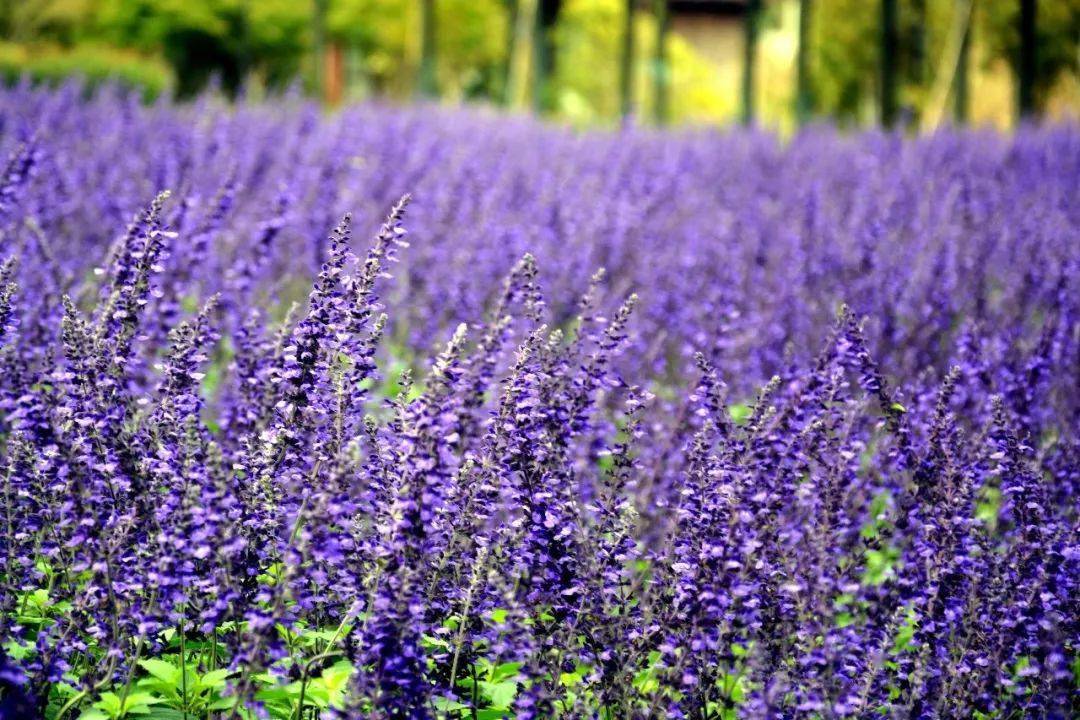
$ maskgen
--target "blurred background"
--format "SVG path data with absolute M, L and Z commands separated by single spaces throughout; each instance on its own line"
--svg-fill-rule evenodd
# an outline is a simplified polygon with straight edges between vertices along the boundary
M 1024 118 L 1075 119 L 1080 111 L 1080 0 L 0 0 L 0 70 L 6 82 L 56 83 L 77 75 L 89 82 L 118 81 L 152 99 L 162 96 L 191 97 L 210 86 L 229 96 L 259 99 L 280 92 L 305 92 L 332 106 L 372 98 L 398 102 L 478 103 L 584 125 L 746 122 L 787 132 L 806 121 L 825 118 L 844 125 L 897 124 L 920 130 L 951 122 L 1011 127 Z

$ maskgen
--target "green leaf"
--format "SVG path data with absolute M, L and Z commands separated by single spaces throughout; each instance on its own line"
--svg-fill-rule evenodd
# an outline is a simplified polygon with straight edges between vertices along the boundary
M 485 697 L 489 699 L 491 705 L 500 708 L 504 708 L 509 707 L 512 703 L 517 691 L 517 681 L 492 682 L 482 681 L 478 684 Z
M 560 674 L 559 678 L 560 680 L 560 684 L 566 687 L 574 687 L 582 681 L 582 676 L 576 672 L 566 673 L 565 672 Z
M 900 556 L 900 550 L 891 546 L 880 550 L 869 550 L 866 554 L 866 564 L 862 579 L 865 585 L 881 585 L 894 574 L 893 569 Z
M 123 703 L 123 712 L 127 713 L 144 714 L 148 711 L 150 706 L 164 701 L 163 699 L 152 694 L 139 692 L 129 694 L 125 699 Z
M 256 699 L 263 702 L 286 701 L 290 701 L 299 696 L 300 682 L 294 682 L 289 685 L 270 687 L 261 690 L 256 693 Z
M 493 666 L 491 670 L 488 678 L 490 682 L 498 683 L 516 677 L 523 663 L 519 662 L 507 662 L 497 666 Z
M 421 638 L 421 646 L 427 649 L 436 649 L 449 650 L 451 649 L 451 645 L 449 641 L 441 637 L 425 634 Z
M 148 659 L 146 660 L 141 660 L 138 664 L 155 678 L 162 682 L 174 687 L 179 687 L 182 682 L 182 674 L 179 667 L 160 659 Z
M 659 689 L 659 682 L 656 676 L 656 672 L 654 668 L 646 668 L 636 673 L 632 681 L 632 685 L 641 693 L 647 695 L 652 693 Z
M 469 706 L 447 697 L 435 697 L 432 702 L 436 710 L 443 712 L 452 712 L 460 710 L 467 710 Z
M 61 697 L 70 698 L 78 695 L 81 691 L 73 685 L 65 682 L 60 682 L 53 685 L 52 688 L 54 692 Z
M 304 702 L 305 706 L 310 705 L 323 709 L 329 709 L 330 701 L 329 692 L 320 677 L 309 681 L 304 694 Z M 299 693 L 297 693 L 297 701 L 299 701 Z
M 989 529 L 991 533 L 995 531 L 997 526 L 1002 498 L 1002 494 L 999 488 L 988 486 L 982 490 L 982 499 L 976 504 L 975 517 Z
M 735 425 L 742 425 L 747 421 L 752 413 L 752 410 L 749 405 L 741 403 L 736 403 L 728 406 L 728 413 Z
M 860 529 L 860 535 L 865 539 L 873 539 L 878 537 L 887 523 L 887 510 L 892 496 L 887 492 L 880 492 L 872 499 L 868 513 L 869 518 L 865 525 Z
M 34 655 L 35 651 L 34 646 L 25 646 L 13 640 L 3 644 L 4 653 L 10 658 L 16 661 L 25 659 Z
M 233 672 L 227 669 L 219 669 L 208 672 L 197 678 L 196 686 L 200 689 L 218 689 L 223 688 L 226 684 L 227 679 Z
M 38 589 L 30 592 L 26 599 L 29 604 L 39 609 L 43 609 L 49 606 L 49 597 L 48 590 L 44 589 Z
M 342 706 L 349 680 L 354 672 L 352 665 L 346 661 L 340 661 L 329 668 L 324 669 L 321 677 L 321 681 L 327 692 L 329 701 L 332 706 Z
M 148 720 L 186 720 L 193 720 L 197 716 L 191 712 L 186 713 L 176 708 L 156 706 L 149 709 L 148 713 L 139 716 Z
M 113 718 L 120 717 L 122 706 L 119 696 L 112 692 L 104 692 L 94 706 L 105 712 L 108 716 Z
M 919 617 L 915 609 L 909 607 L 906 612 L 905 620 L 900 626 L 894 639 L 892 650 L 892 654 L 897 654 L 915 649 L 915 645 L 912 643 L 918 624 Z

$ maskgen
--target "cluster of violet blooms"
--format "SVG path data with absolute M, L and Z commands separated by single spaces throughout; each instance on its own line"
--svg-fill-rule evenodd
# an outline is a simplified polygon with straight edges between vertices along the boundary
M 1069 718 L 1080 703 L 1080 131 L 1074 126 L 1020 129 L 1014 136 L 952 130 L 921 138 L 809 128 L 785 144 L 760 131 L 578 132 L 480 112 L 359 106 L 328 115 L 297 99 L 227 106 L 209 95 L 188 106 L 146 105 L 108 88 L 91 95 L 76 86 L 0 89 L 0 595 L 0 715 L 72 717 L 107 691 L 121 696 L 143 676 L 147 660 L 175 655 L 178 637 L 200 648 L 199 672 L 221 668 L 228 681 L 208 717 L 383 718 Z M 302 686 L 344 662 L 348 682 L 323 706 L 267 689 Z

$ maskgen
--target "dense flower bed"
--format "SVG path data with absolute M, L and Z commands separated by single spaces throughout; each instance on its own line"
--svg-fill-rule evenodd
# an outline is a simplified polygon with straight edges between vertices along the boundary
M 210 98 L 182 108 L 71 88 L 0 90 L 0 263 L 0 717 L 549 718 L 1069 717 L 1080 693 L 1080 391 L 1080 131 L 1072 127 L 1021 130 L 1015 137 L 952 131 L 921 139 L 810 129 L 787 144 L 754 132 L 584 134 L 475 112 L 361 107 L 326 116 L 299 101 L 229 108 Z

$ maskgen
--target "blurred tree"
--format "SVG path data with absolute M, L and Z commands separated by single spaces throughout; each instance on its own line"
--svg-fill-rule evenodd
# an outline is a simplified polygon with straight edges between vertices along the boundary
M 561 0 L 536 0 L 536 10 L 533 28 L 533 57 L 532 72 L 533 84 L 532 99 L 534 111 L 540 113 L 552 110 L 555 92 L 550 80 L 554 74 L 556 63 L 555 28 L 561 6 Z
M 438 0 L 436 16 L 437 34 L 436 44 L 439 61 L 438 78 L 440 93 L 453 99 L 493 99 L 498 97 L 503 76 L 509 19 L 503 7 L 503 0 Z
M 423 57 L 423 34 L 422 5 L 414 0 L 332 0 L 327 22 L 330 37 L 349 47 L 358 57 L 360 70 L 372 93 L 405 97 L 419 90 Z M 433 56 L 439 58 L 432 77 L 440 95 L 453 99 L 484 97 L 501 98 L 508 68 L 505 61 L 510 23 L 505 0 L 438 0 L 433 3 Z
M 1037 7 L 1036 0 L 1021 0 L 1020 22 L 1020 40 L 1018 96 L 1019 113 L 1022 117 L 1032 115 L 1035 109 L 1034 90 L 1036 74 L 1036 19 Z
M 582 123 L 618 118 L 621 114 L 621 91 L 620 66 L 624 40 L 625 0 L 567 0 L 562 10 L 556 32 L 559 61 L 553 83 L 557 96 L 557 109 L 560 115 Z M 635 89 L 634 95 L 642 99 L 643 63 L 635 63 L 631 80 Z M 640 26 L 650 20 L 643 13 L 636 13 L 636 21 Z
M 131 76 L 139 58 L 164 58 L 176 77 L 179 95 L 192 95 L 215 74 L 231 92 L 247 78 L 276 88 L 293 81 L 303 69 L 318 88 L 317 9 L 326 8 L 325 40 L 346 49 L 354 89 L 353 96 L 380 93 L 406 99 L 431 79 L 447 100 L 482 98 L 511 103 L 512 77 L 522 86 L 531 60 L 543 59 L 549 76 L 524 93 L 560 117 L 583 123 L 616 119 L 635 104 L 658 119 L 718 122 L 740 115 L 739 74 L 745 63 L 703 51 L 663 21 L 666 2 L 638 0 L 638 12 L 631 18 L 632 0 L 337 0 L 0 0 L 0 33 L 9 44 L 7 74 L 16 77 L 21 67 L 42 77 L 84 64 L 95 73 L 108 71 L 110 47 L 134 50 L 114 62 Z M 1007 90 L 1000 69 L 1011 67 L 1015 78 L 1026 77 L 1025 103 L 1037 111 L 1076 88 L 1077 56 L 1080 33 L 1080 0 L 1042 0 L 1032 26 L 1037 54 L 1022 54 L 1021 6 L 1029 0 L 979 0 L 955 66 L 945 52 L 957 0 L 772 0 L 761 3 L 763 15 L 792 18 L 782 29 L 758 26 L 759 41 L 748 87 L 776 81 L 769 69 L 790 48 L 795 67 L 795 112 L 804 119 L 815 113 L 847 121 L 870 121 L 882 112 L 882 2 L 894 5 L 898 25 L 894 58 L 896 97 L 894 108 L 921 114 L 932 100 L 946 109 L 950 94 L 958 118 L 969 100 L 974 118 L 1002 117 Z M 742 106 L 762 118 L 776 119 L 778 102 L 790 113 L 791 102 L 759 87 L 760 95 Z M 439 63 L 424 73 L 422 7 L 434 9 L 428 46 Z M 147 71 L 147 86 L 166 87 L 160 63 Z M 947 74 L 951 91 L 929 97 Z M 535 20 L 545 29 L 528 38 L 525 31 Z M 999 99 L 987 115 L 987 87 Z M 976 98 L 965 91 L 969 66 Z M 634 51 L 647 61 L 632 63 Z
M 832 0 L 816 4 L 810 35 L 811 39 L 809 54 L 815 69 L 812 88 L 816 111 L 836 118 L 842 122 L 866 117 L 867 99 L 873 97 L 875 90 L 875 73 L 879 46 L 878 15 L 864 0 Z
M 437 25 L 436 21 L 435 0 L 421 0 L 421 58 L 420 62 L 419 87 L 420 94 L 426 97 L 438 97 L 438 83 L 436 63 L 436 32 Z
M 898 59 L 897 0 L 880 0 L 881 6 L 879 63 L 880 67 L 879 93 L 880 99 L 880 123 L 886 127 L 890 127 L 895 123 L 897 112 L 897 63 Z
M 256 73 L 270 86 L 281 86 L 296 76 L 309 47 L 310 6 L 290 0 L 137 0 L 98 0 L 95 4 L 96 26 L 102 36 L 120 45 L 132 46 L 149 51 L 160 49 L 177 76 L 177 94 L 188 97 L 203 88 L 211 76 L 218 75 L 224 89 L 231 93 L 236 91 L 247 74 Z
M 953 116 L 955 121 L 960 124 L 966 123 L 968 118 L 969 72 L 970 58 L 972 5 L 975 0 L 954 0 L 958 13 L 962 13 L 964 22 L 961 42 L 953 84 Z
M 742 121 L 744 125 L 750 125 L 754 119 L 754 97 L 756 60 L 761 9 L 761 0 L 747 0 L 744 18 L 744 43 L 742 89 Z
M 407 55 L 409 40 L 413 32 L 412 17 L 408 11 L 412 3 L 407 0 L 332 0 L 327 18 L 328 34 L 334 39 L 342 42 L 354 50 L 359 59 L 360 70 L 371 91 L 376 94 L 404 94 L 413 88 L 412 76 L 407 71 L 415 71 L 415 66 L 410 67 Z
M 925 11 L 925 22 L 921 28 L 925 66 L 921 81 L 911 73 L 901 73 L 897 79 L 897 110 L 901 98 L 906 107 L 920 109 L 928 99 L 926 92 L 937 74 L 947 69 L 938 67 L 954 10 L 954 0 L 878 0 L 877 4 L 861 0 L 830 0 L 816 3 L 808 32 L 811 40 L 806 63 L 814 70 L 810 89 L 813 111 L 842 121 L 870 121 L 874 116 L 870 99 L 880 96 L 882 66 L 880 62 L 882 7 L 879 3 L 895 2 L 898 21 L 910 32 L 913 27 L 912 19 Z M 1035 109 L 1042 108 L 1052 89 L 1068 74 L 1078 73 L 1077 39 L 1080 35 L 1080 0 L 1044 0 L 1039 3 L 1035 24 L 1036 57 L 1032 93 Z M 1019 78 L 1021 48 L 1020 13 L 1022 0 L 979 0 L 975 8 L 966 51 L 968 72 L 991 72 L 997 64 L 1005 62 Z M 903 67 L 914 67 L 909 55 L 916 44 L 909 36 L 903 43 L 898 40 L 896 61 Z
M 670 81 L 670 71 L 667 54 L 668 36 L 670 20 L 666 0 L 654 0 L 654 20 L 656 27 L 656 38 L 654 48 L 654 60 L 653 64 L 654 80 L 654 115 L 657 125 L 664 125 L 668 120 L 668 93 Z
M 805 123 L 811 115 L 812 109 L 811 84 L 809 61 L 810 50 L 809 45 L 811 40 L 810 31 L 812 19 L 813 5 L 813 0 L 799 0 L 799 16 L 796 64 L 797 79 L 796 102 L 795 112 L 799 123 Z
M 625 0 L 620 61 L 619 89 L 620 95 L 620 116 L 625 119 L 633 113 L 633 73 L 635 57 L 635 20 L 636 0 Z
M 504 0 L 506 11 L 505 50 L 503 60 L 503 65 L 499 98 L 504 106 L 510 105 L 512 100 L 511 93 L 512 87 L 513 65 L 517 52 L 518 28 L 520 5 L 520 0 Z
M 320 96 L 325 98 L 327 94 L 327 86 L 326 69 L 324 63 L 324 59 L 326 51 L 326 28 L 327 0 L 312 0 L 313 4 L 312 23 L 313 53 L 315 58 L 313 72 L 315 86 Z
M 1026 69 L 1029 92 L 1027 101 L 1032 109 L 1038 110 L 1044 106 L 1049 93 L 1065 74 L 1079 72 L 1078 39 L 1080 35 L 1080 0 L 1045 0 L 1039 4 L 1029 36 L 1038 52 L 1028 59 L 1032 64 Z M 985 63 L 1003 60 L 1009 64 L 1018 80 L 1026 73 L 1022 60 L 1022 7 L 1029 0 L 980 0 L 973 30 L 975 41 L 985 43 Z

